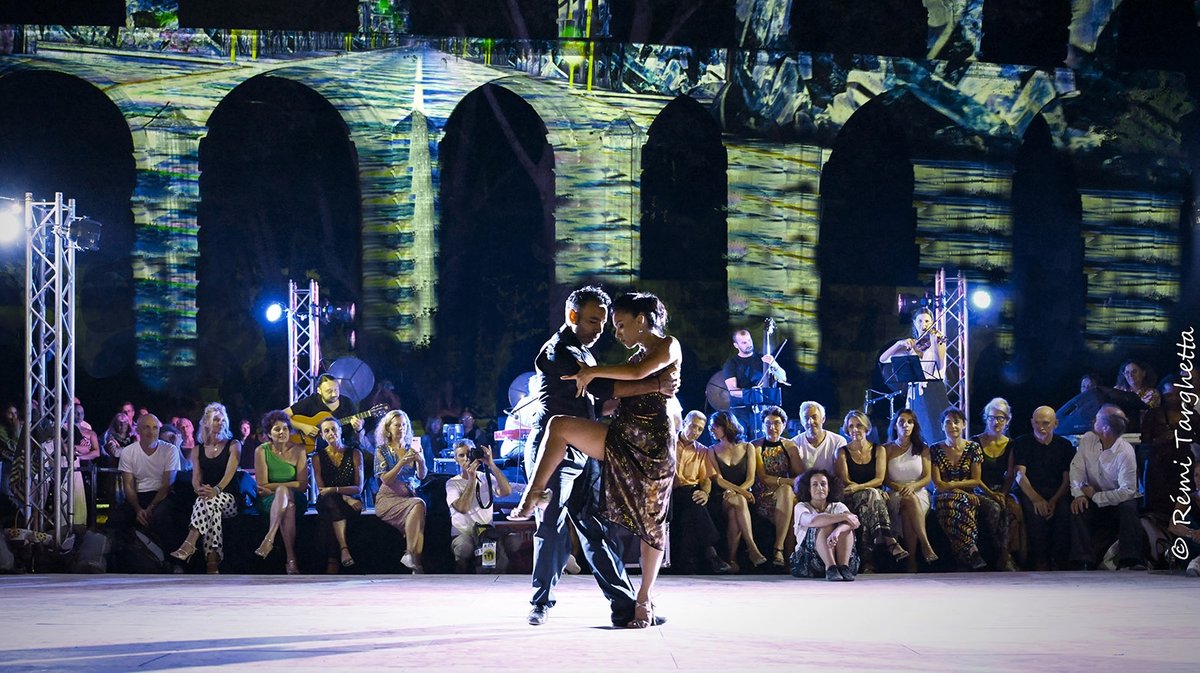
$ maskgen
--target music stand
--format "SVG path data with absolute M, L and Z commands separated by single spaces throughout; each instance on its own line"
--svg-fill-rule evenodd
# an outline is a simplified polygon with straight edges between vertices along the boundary
M 892 356 L 891 361 L 892 373 L 885 382 L 894 390 L 898 389 L 892 384 L 902 384 L 923 383 L 929 380 L 938 380 L 927 378 L 920 357 L 915 355 Z

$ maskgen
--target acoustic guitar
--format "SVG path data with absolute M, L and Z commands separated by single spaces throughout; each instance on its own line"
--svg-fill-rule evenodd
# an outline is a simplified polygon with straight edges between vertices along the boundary
M 322 411 L 312 416 L 292 415 L 292 421 L 319 427 L 325 420 L 333 419 L 343 426 L 349 425 L 353 420 L 381 416 L 389 410 L 386 404 L 377 404 L 369 409 L 343 418 L 335 418 L 330 412 Z M 304 447 L 307 453 L 315 449 L 316 435 L 309 435 L 297 429 L 291 434 L 291 443 Z

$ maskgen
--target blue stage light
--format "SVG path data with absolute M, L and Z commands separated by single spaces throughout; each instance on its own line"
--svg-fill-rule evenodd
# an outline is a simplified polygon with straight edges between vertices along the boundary
M 267 321 L 271 323 L 277 322 L 284 316 L 284 308 L 281 303 L 276 302 L 271 304 L 266 308 L 265 315 Z
M 982 289 L 975 289 L 971 295 L 971 301 L 973 306 L 977 309 L 982 310 L 986 310 L 992 306 L 993 300 L 992 294 L 988 290 Z

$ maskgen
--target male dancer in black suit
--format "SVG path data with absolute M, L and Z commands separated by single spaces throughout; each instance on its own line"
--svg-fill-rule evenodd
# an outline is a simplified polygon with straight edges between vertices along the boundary
M 566 456 L 549 483 L 552 497 L 547 507 L 536 514 L 538 526 L 534 539 L 533 593 L 528 621 L 531 625 L 543 624 L 555 602 L 554 591 L 571 551 L 568 520 L 574 525 L 586 558 L 601 589 L 610 602 L 613 626 L 623 626 L 633 619 L 636 595 L 621 558 L 621 545 L 601 516 L 601 464 L 569 445 Z M 594 366 L 596 362 L 590 351 L 604 330 L 611 298 L 599 287 L 590 286 L 574 290 L 566 300 L 564 325 L 542 347 L 535 361 L 536 376 L 531 380 L 531 396 L 540 403 L 535 432 L 530 433 L 525 452 L 526 475 L 532 474 L 546 421 L 555 414 L 595 419 L 606 400 L 654 392 L 673 395 L 679 387 L 678 373 L 635 381 L 593 380 L 586 396 L 578 397 L 575 381 L 563 381 L 562 376 L 577 373 L 580 360 Z

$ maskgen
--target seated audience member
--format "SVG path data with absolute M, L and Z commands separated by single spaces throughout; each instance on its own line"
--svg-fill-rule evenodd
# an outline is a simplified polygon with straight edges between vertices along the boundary
M 1176 429 L 1186 427 L 1189 421 L 1184 408 L 1184 397 L 1179 389 L 1168 383 L 1164 388 L 1160 406 L 1147 411 L 1143 417 L 1141 428 L 1141 449 L 1148 449 L 1144 466 L 1145 505 L 1141 522 L 1149 537 L 1151 558 L 1156 563 L 1165 562 L 1170 543 L 1168 530 L 1177 507 L 1176 497 L 1180 495 L 1181 474 L 1186 474 L 1187 468 L 1196 462 L 1188 442 L 1180 440 L 1195 436 L 1182 431 L 1177 441 Z M 1200 518 L 1200 511 L 1195 517 Z
M 764 437 L 753 442 L 756 450 L 756 462 L 755 505 L 759 515 L 773 522 L 775 530 L 773 565 L 782 568 L 786 567 L 784 552 L 786 541 L 792 527 L 792 516 L 795 504 L 793 486 L 794 479 L 804 471 L 805 464 L 795 443 L 781 436 L 787 421 L 787 414 L 779 406 L 768 406 L 760 415 Z
M 459 467 L 459 473 L 446 482 L 446 498 L 450 511 L 452 534 L 451 546 L 458 573 L 473 573 L 476 553 L 484 541 L 484 535 L 493 525 L 495 496 L 505 497 L 511 494 L 512 488 L 504 474 L 496 465 L 489 447 L 477 447 L 471 439 L 460 439 L 455 442 L 453 447 L 455 461 Z M 503 546 L 497 545 L 496 571 L 503 572 L 507 566 L 507 558 Z
M 101 443 L 93 428 L 85 419 L 85 410 L 79 399 L 74 399 L 75 426 L 71 434 L 75 447 L 75 459 L 72 474 L 74 484 L 73 491 L 72 524 L 75 531 L 80 532 L 95 522 L 95 513 L 91 507 L 92 502 L 88 497 L 91 483 L 84 480 L 84 472 L 91 472 L 93 462 L 101 456 Z
M 493 434 L 485 429 L 476 425 L 476 418 L 474 413 L 468 409 L 463 411 L 457 422 L 463 426 L 463 439 L 471 440 L 476 446 L 481 448 L 486 447 L 490 452 L 494 444 Z
M 1121 437 L 1127 426 L 1127 420 L 1119 407 L 1104 404 L 1096 415 L 1092 430 L 1080 437 L 1077 450 L 1070 467 L 1071 495 L 1071 561 L 1081 569 L 1092 569 L 1097 561 L 1098 551 L 1094 543 L 1098 527 L 1103 524 L 1116 524 L 1118 528 L 1118 568 L 1145 570 L 1142 551 L 1142 529 L 1139 520 L 1137 502 L 1138 492 L 1135 456 L 1132 446 Z
M 973 438 L 980 446 L 982 451 L 981 478 L 988 489 L 1001 496 L 1008 513 L 1009 527 L 1008 547 L 1010 555 L 1015 553 L 1020 559 L 1025 557 L 1025 534 L 1023 528 L 1023 514 L 1013 488 L 1016 477 L 1014 458 L 1009 437 L 1006 432 L 1012 417 L 1011 407 L 1004 398 L 994 398 L 984 407 L 983 414 L 984 431 Z
M 905 542 L 909 548 L 918 547 L 924 561 L 929 565 L 939 560 L 928 539 L 926 528 L 926 519 L 930 506 L 928 486 L 931 480 L 931 465 L 928 446 L 922 438 L 921 429 L 915 415 L 911 410 L 903 409 L 895 414 L 889 426 L 889 441 L 885 446 L 887 453 L 887 464 L 884 483 L 889 492 L 888 506 L 892 522 L 899 521 Z M 915 554 L 908 557 L 908 572 L 917 571 Z
M 1033 432 L 1015 439 L 1011 442 L 1014 467 L 1019 476 L 1019 491 L 1028 544 L 1028 561 L 1034 570 L 1064 569 L 1067 563 L 1070 537 L 1070 489 L 1069 470 L 1075 450 L 1068 440 L 1053 433 L 1058 424 L 1055 410 L 1043 405 L 1035 410 L 1031 420 Z
M 714 472 L 708 458 L 708 449 L 698 442 L 706 427 L 706 418 L 700 411 L 691 411 L 685 416 L 676 447 L 676 469 L 669 510 L 670 522 L 672 564 L 680 573 L 689 574 L 695 572 L 701 560 L 708 571 L 714 574 L 728 574 L 732 568 L 719 557 L 715 549 L 719 534 L 707 509 Z
M 414 437 L 410 418 L 403 410 L 391 410 L 382 418 L 376 429 L 375 475 L 380 485 L 375 501 L 376 516 L 404 533 L 407 549 L 400 562 L 416 574 L 424 573 L 422 562 L 426 505 L 416 492 L 421 482 L 427 475 L 428 470 L 420 439 Z
M 326 552 L 327 574 L 337 574 L 339 566 L 349 567 L 355 564 L 347 544 L 346 537 L 347 520 L 358 516 L 363 511 L 363 503 L 360 496 L 364 481 L 364 476 L 361 452 L 347 448 L 343 442 L 341 424 L 335 419 L 330 418 L 319 423 L 318 429 L 326 445 L 316 451 L 316 456 L 312 463 L 318 494 L 316 505 L 319 528 L 319 537 Z
M 198 440 L 191 452 L 192 462 L 196 467 L 192 474 L 192 485 L 197 497 L 192 508 L 189 531 L 184 542 L 171 556 L 186 563 L 196 551 L 196 541 L 203 536 L 207 573 L 216 574 L 223 556 L 223 519 L 237 515 L 237 503 L 234 493 L 228 492 L 233 482 L 240 459 L 241 444 L 231 436 L 226 409 L 221 403 L 214 402 L 205 407 Z
M 844 437 L 836 433 L 827 432 L 824 428 L 826 413 L 822 405 L 813 401 L 802 402 L 799 411 L 800 419 L 805 431 L 792 438 L 799 449 L 801 459 L 807 469 L 822 469 L 832 473 L 838 452 L 847 443 Z
M 181 442 L 179 445 L 185 455 L 191 455 L 191 450 L 196 446 L 196 436 L 194 427 L 192 421 L 186 417 L 180 417 L 175 424 L 179 431 L 179 435 Z
M 160 430 L 158 438 L 164 442 L 175 446 L 180 458 L 180 471 L 190 471 L 193 469 L 193 465 L 189 457 L 189 453 L 181 447 L 181 438 L 179 429 L 173 424 L 168 423 L 163 425 Z
M 1094 389 L 1101 385 L 1099 376 L 1090 372 L 1082 375 L 1080 382 L 1080 393 L 1084 393 Z
M 97 460 L 99 467 L 106 470 L 97 475 L 97 500 L 113 505 L 118 502 L 121 487 L 118 466 L 119 457 L 123 447 L 137 441 L 135 427 L 129 416 L 122 410 L 115 414 L 101 438 L 101 454 Z
M 712 481 L 722 492 L 722 509 L 727 518 L 725 534 L 727 546 L 728 562 L 732 572 L 739 572 L 740 568 L 736 560 L 739 540 L 745 542 L 750 560 L 755 568 L 761 568 L 767 561 L 754 540 L 749 506 L 754 503 L 755 497 L 751 490 L 754 486 L 757 461 L 755 446 L 743 440 L 743 429 L 735 417 L 729 412 L 720 411 L 713 414 L 710 420 L 710 432 L 717 441 L 709 450 L 707 455 L 713 475 Z
M 843 497 L 850 511 L 856 515 L 862 524 L 856 532 L 859 556 L 863 561 L 864 573 L 869 567 L 874 547 L 883 546 L 897 563 L 903 561 L 910 555 L 895 538 L 887 505 L 887 497 L 882 488 L 885 480 L 887 463 L 886 449 L 868 439 L 871 428 L 870 419 L 862 412 L 853 409 L 845 416 L 842 430 L 850 440 L 840 452 L 835 463 L 835 475 L 844 484 Z
M 134 525 L 144 530 L 161 546 L 171 549 L 171 539 L 174 535 L 172 504 L 169 498 L 171 486 L 180 464 L 177 447 L 157 439 L 161 422 L 152 413 L 139 417 L 137 428 L 138 440 L 122 448 L 120 452 L 119 468 L 125 499 L 109 516 L 108 524 L 120 538 L 128 538 Z
M 258 493 L 256 507 L 260 514 L 269 516 L 268 531 L 255 554 L 265 559 L 271 554 L 277 533 L 282 535 L 286 557 L 285 569 L 288 575 L 300 574 L 295 552 L 296 521 L 307 509 L 308 465 L 307 456 L 302 446 L 292 443 L 290 439 L 293 428 L 289 415 L 280 409 L 266 413 L 261 423 L 270 440 L 256 448 L 255 455 L 255 470 Z
M 247 419 L 243 419 L 239 422 L 237 438 L 243 448 L 241 460 L 240 468 L 252 472 L 254 468 L 254 451 L 247 447 L 255 447 L 262 443 L 266 439 L 260 439 L 260 434 L 255 432 L 251 421 Z
M 994 491 L 984 484 L 981 478 L 982 451 L 978 443 L 964 438 L 965 418 L 958 409 L 951 407 L 942 413 L 944 440 L 930 447 L 933 482 L 936 488 L 934 508 L 939 523 L 948 537 L 956 559 L 962 565 L 978 571 L 987 565 L 978 548 L 978 520 L 981 514 L 987 520 L 998 555 L 995 565 L 997 569 L 1012 569 L 1008 549 L 1008 516 L 1003 495 Z
M 842 483 L 825 469 L 810 469 L 797 478 L 795 486 L 797 501 L 794 513 L 794 532 L 797 543 L 791 559 L 791 574 L 795 577 L 820 577 L 822 572 L 828 581 L 854 581 L 860 562 L 856 549 L 853 532 L 859 525 L 859 520 L 840 500 Z
M 1161 398 L 1159 393 L 1154 386 L 1157 377 L 1144 363 L 1133 360 L 1127 360 L 1120 367 L 1114 389 L 1133 393 L 1150 408 L 1156 407 L 1160 404 Z
M 1181 560 L 1190 559 L 1184 573 L 1190 577 L 1200 577 L 1200 462 L 1194 462 L 1192 466 L 1189 500 L 1185 501 L 1181 496 L 1176 502 L 1176 510 L 1167 531 L 1173 538 L 1169 553 Z

